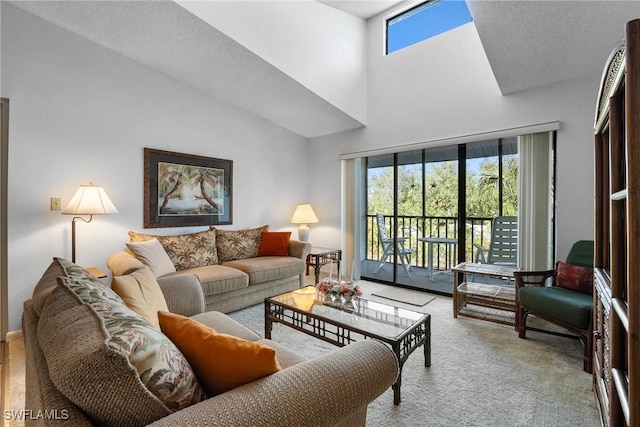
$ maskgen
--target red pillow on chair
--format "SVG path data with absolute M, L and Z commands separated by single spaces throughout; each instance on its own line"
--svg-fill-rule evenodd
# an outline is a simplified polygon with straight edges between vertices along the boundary
M 555 285 L 561 287 L 572 290 L 588 294 L 593 294 L 593 289 L 594 277 L 592 268 L 577 266 L 560 261 L 558 261 L 556 265 L 556 272 Z

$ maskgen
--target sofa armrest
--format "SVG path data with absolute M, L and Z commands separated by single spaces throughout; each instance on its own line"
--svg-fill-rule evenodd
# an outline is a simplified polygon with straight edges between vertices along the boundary
M 200 281 L 196 275 L 187 274 L 172 276 L 165 276 L 157 278 L 158 283 L 164 295 L 169 311 L 178 314 L 188 317 L 205 312 L 205 301 Z
M 388 389 L 396 381 L 398 374 L 398 363 L 395 356 L 385 344 L 375 340 L 363 340 L 285 369 L 272 375 L 242 386 L 174 413 L 155 422 L 152 426 L 201 425 L 244 426 L 328 426 L 335 425 L 359 411 L 365 409 L 367 405 Z
M 311 244 L 307 242 L 304 242 L 296 240 L 290 240 L 289 247 L 289 256 L 299 258 L 305 261 L 307 257 L 311 250 Z

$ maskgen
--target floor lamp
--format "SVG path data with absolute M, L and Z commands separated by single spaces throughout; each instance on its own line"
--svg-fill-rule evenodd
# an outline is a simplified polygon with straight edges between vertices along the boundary
M 81 185 L 74 195 L 71 201 L 61 213 L 71 215 L 77 215 L 72 218 L 72 262 L 76 263 L 76 220 L 80 219 L 87 223 L 91 222 L 93 215 L 97 215 L 118 213 L 118 211 L 107 195 L 103 187 L 91 184 L 87 185 Z M 89 219 L 87 220 L 78 215 L 90 215 Z

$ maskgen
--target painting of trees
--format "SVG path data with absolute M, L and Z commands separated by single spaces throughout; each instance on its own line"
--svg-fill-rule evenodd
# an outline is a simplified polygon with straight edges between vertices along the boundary
M 219 215 L 224 213 L 223 192 L 224 170 L 220 169 L 163 162 L 158 162 L 158 215 Z

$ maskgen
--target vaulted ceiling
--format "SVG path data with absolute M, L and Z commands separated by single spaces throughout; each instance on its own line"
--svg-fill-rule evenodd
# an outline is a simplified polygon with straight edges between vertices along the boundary
M 121 54 L 155 69 L 308 138 L 339 132 L 365 125 L 243 46 L 171 1 L 12 1 L 14 5 Z M 631 19 L 640 18 L 640 1 L 469 0 L 468 4 L 476 28 L 501 91 L 506 94 L 600 73 L 608 54 L 622 40 L 624 24 Z M 404 2 L 383 0 L 357 1 L 321 0 L 324 4 L 365 19 L 372 17 Z

